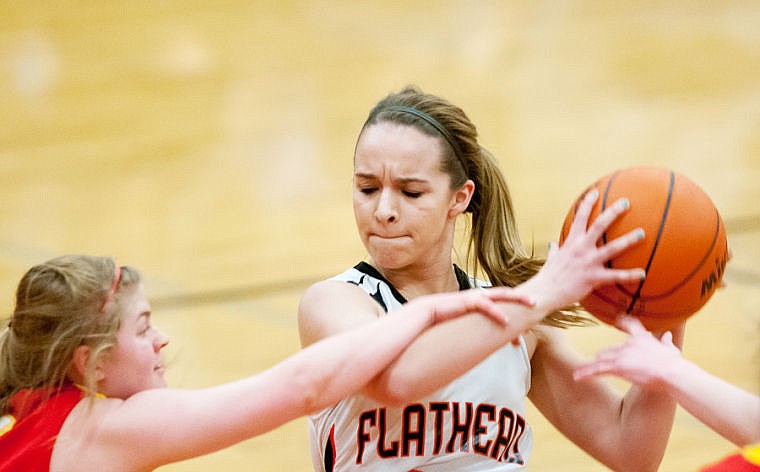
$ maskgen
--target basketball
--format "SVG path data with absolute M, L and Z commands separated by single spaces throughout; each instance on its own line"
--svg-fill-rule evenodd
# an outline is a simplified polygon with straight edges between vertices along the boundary
M 564 220 L 560 237 L 560 244 L 564 241 L 583 195 L 595 187 L 600 193 L 589 218 L 590 223 L 606 208 L 620 198 L 629 198 L 630 208 L 614 221 L 597 244 L 602 245 L 637 228 L 643 228 L 645 239 L 606 263 L 608 267 L 618 269 L 643 268 L 646 272 L 646 278 L 640 282 L 608 285 L 597 288 L 580 303 L 587 311 L 603 322 L 613 324 L 618 314 L 627 313 L 636 317 L 650 330 L 666 330 L 684 321 L 696 312 L 707 302 L 719 285 L 728 259 L 728 248 L 724 224 L 720 215 L 709 196 L 696 184 L 685 176 L 668 169 L 653 167 L 632 167 L 614 172 L 599 179 L 578 198 Z

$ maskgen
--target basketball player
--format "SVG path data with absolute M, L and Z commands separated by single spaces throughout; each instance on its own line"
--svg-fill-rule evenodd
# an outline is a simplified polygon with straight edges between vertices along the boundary
M 313 284 L 304 294 L 299 309 L 300 334 L 303 346 L 393 313 L 425 294 L 462 290 L 481 285 L 513 286 L 536 301 L 534 307 L 507 306 L 511 323 L 499 328 L 476 317 L 464 317 L 427 330 L 360 392 L 310 417 L 312 458 L 317 471 L 513 471 L 527 468 L 533 441 L 530 421 L 525 417 L 526 397 L 568 438 L 612 470 L 655 471 L 663 456 L 676 405 L 669 395 L 633 386 L 623 398 L 602 380 L 575 383 L 572 370 L 583 360 L 569 347 L 558 328 L 587 322 L 582 313 L 566 309 L 601 284 L 639 282 L 644 270 L 610 270 L 603 263 L 644 236 L 636 230 L 600 248 L 595 245 L 605 228 L 628 207 L 625 199 L 615 203 L 586 228 L 596 194 L 590 191 L 579 209 L 567 241 L 560 247 L 552 245 L 545 263 L 527 254 L 521 245 L 505 180 L 493 157 L 478 143 L 475 127 L 461 109 L 442 98 L 408 87 L 381 100 L 370 112 L 355 146 L 353 207 L 358 231 L 370 258 L 334 278 Z M 451 263 L 456 223 L 461 216 L 470 234 L 470 274 Z M 474 274 L 484 274 L 486 281 L 475 280 Z
M 295 418 L 326 407 L 361 387 L 402 351 L 416 335 L 432 325 L 463 314 L 495 318 L 494 327 L 506 320 L 494 301 L 529 302 L 510 289 L 478 290 L 418 298 L 396 314 L 332 337 L 294 355 L 262 373 L 233 383 L 195 391 L 166 389 L 161 354 L 169 339 L 151 324 L 151 307 L 145 296 L 138 272 L 133 267 L 117 267 L 112 259 L 86 256 L 64 256 L 30 268 L 17 287 L 15 312 L 0 337 L 0 471 L 143 471 L 215 451 L 272 429 Z
M 630 335 L 627 341 L 619 346 L 612 347 L 598 353 L 594 360 L 577 367 L 574 374 L 578 381 L 601 375 L 615 375 L 653 391 L 661 391 L 670 395 L 687 411 L 722 436 L 746 450 L 725 459 L 732 464 L 743 461 L 754 464 L 755 469 L 729 469 L 726 464 L 705 469 L 710 471 L 727 470 L 760 470 L 760 398 L 729 383 L 709 373 L 682 357 L 680 350 L 673 345 L 670 333 L 665 333 L 659 340 L 645 329 L 635 317 L 624 316 L 619 319 L 618 326 Z

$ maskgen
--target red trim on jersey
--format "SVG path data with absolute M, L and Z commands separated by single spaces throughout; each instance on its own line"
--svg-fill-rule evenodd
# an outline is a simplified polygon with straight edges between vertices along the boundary
M 326 472 L 333 472 L 335 467 L 336 453 L 336 448 L 334 434 L 335 425 L 333 424 L 330 430 L 328 442 L 325 448 L 324 467 Z

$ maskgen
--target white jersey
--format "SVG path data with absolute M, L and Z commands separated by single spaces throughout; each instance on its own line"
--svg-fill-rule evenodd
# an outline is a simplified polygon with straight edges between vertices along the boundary
M 458 379 L 427 397 L 399 407 L 386 406 L 362 395 L 354 395 L 310 417 L 310 438 L 313 463 L 316 471 L 330 472 L 359 470 L 404 472 L 409 471 L 431 472 L 442 471 L 510 471 L 525 470 L 532 446 L 532 431 L 525 418 L 526 397 L 530 386 L 530 362 L 525 342 L 521 337 L 519 346 L 508 345 L 500 349 Z M 364 290 L 388 312 L 401 306 L 406 300 L 375 268 L 363 262 L 333 279 L 355 284 Z M 455 267 L 461 289 L 484 285 Z

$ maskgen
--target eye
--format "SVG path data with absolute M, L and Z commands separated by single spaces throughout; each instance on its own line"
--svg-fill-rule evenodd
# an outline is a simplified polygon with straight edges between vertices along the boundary
M 410 198 L 414 198 L 415 199 L 420 197 L 421 195 L 422 197 L 422 192 L 415 192 L 406 190 L 402 192 L 404 193 L 403 194 Z
M 138 334 L 140 335 L 144 335 L 148 333 L 152 328 L 151 324 L 149 322 L 145 322 L 147 323 L 142 324 L 138 330 Z
M 366 195 L 369 195 L 375 192 L 377 189 L 373 187 L 364 187 L 359 189 L 360 192 Z

